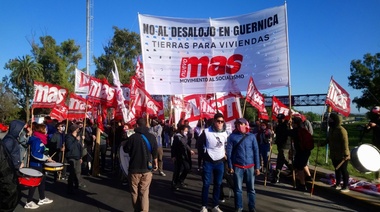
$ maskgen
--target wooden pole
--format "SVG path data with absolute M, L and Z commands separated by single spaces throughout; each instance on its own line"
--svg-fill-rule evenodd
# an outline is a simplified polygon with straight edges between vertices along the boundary
M 272 148 L 272 144 L 270 144 L 270 151 L 268 157 L 268 159 L 265 172 L 264 185 L 265 187 L 266 185 L 268 176 L 268 172 L 270 165 L 269 165 L 271 161 L 269 160 L 271 160 Z
M 99 127 L 99 120 L 98 123 L 96 134 L 96 139 L 94 151 L 93 165 L 92 170 L 92 174 L 95 178 L 96 177 L 100 175 L 99 163 L 100 147 L 100 135 L 101 133 Z M 100 108 L 98 108 L 98 118 L 102 119 L 101 116 Z
M 247 101 L 245 97 L 245 102 L 244 103 L 242 116 L 244 119 L 244 116 L 246 108 Z
M 312 184 L 310 195 L 310 197 L 312 197 L 314 189 L 316 175 L 317 171 L 317 167 L 319 152 L 319 144 L 317 147 L 317 151 L 315 164 L 314 171 L 313 175 Z

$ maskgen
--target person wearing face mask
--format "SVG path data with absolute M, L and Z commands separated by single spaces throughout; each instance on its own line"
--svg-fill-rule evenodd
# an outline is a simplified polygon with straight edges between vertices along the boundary
M 259 149 L 257 141 L 255 135 L 249 132 L 248 124 L 247 120 L 243 118 L 240 118 L 235 121 L 235 130 L 228 137 L 226 150 L 229 173 L 233 174 L 234 183 L 235 211 L 239 212 L 243 211 L 243 199 L 242 190 L 243 179 L 246 178 L 246 184 L 248 201 L 248 205 L 249 211 L 255 211 L 255 202 L 256 198 L 254 186 L 255 176 L 258 176 L 260 173 L 260 168 Z
M 77 189 L 80 187 L 84 188 L 87 186 L 81 183 L 81 173 L 82 155 L 83 147 L 80 141 L 80 135 L 78 135 L 79 130 L 79 126 L 76 124 L 72 124 L 69 128 L 68 133 L 65 138 L 65 147 L 66 157 L 69 164 L 68 168 L 69 174 L 68 182 L 67 186 L 69 195 L 70 194 L 74 194 L 75 190 L 73 189 Z
M 179 131 L 174 137 L 173 144 L 171 148 L 171 157 L 174 163 L 174 169 L 172 181 L 172 188 L 175 190 L 179 190 L 179 188 L 182 188 L 187 186 L 184 182 L 187 176 L 191 169 L 191 157 L 194 153 L 189 146 L 187 142 L 187 136 L 189 128 L 185 125 L 181 125 L 179 129 Z
M 56 126 L 57 131 L 53 134 L 49 141 L 48 140 L 49 155 L 54 155 L 52 159 L 58 162 L 63 162 L 63 153 L 65 150 L 64 146 L 65 136 L 65 131 L 64 133 L 65 127 L 63 123 L 57 123 Z M 66 166 L 64 166 L 64 168 L 61 174 L 62 174 L 62 178 L 60 179 L 65 180 L 66 178 Z M 54 181 L 56 181 L 58 177 L 58 173 L 56 172 L 54 172 Z
M 342 117 L 335 113 L 331 113 L 329 119 L 328 118 L 329 132 L 326 141 L 320 145 L 323 146 L 328 143 L 330 148 L 330 157 L 332 161 L 333 166 L 335 167 L 336 184 L 332 187 L 343 192 L 349 192 L 348 185 L 349 178 L 349 174 L 347 169 L 348 161 L 350 158 L 350 153 L 348 135 L 346 129 L 341 125 L 342 121 Z M 341 188 L 340 183 L 343 176 L 343 185 Z
M 257 141 L 259 145 L 259 153 L 261 158 L 262 156 L 262 162 L 263 168 L 262 166 L 263 173 L 264 171 L 265 173 L 268 162 L 268 157 L 270 150 L 272 139 L 272 131 L 268 128 L 267 123 L 263 122 L 260 124 L 260 128 L 256 136 L 257 137 Z

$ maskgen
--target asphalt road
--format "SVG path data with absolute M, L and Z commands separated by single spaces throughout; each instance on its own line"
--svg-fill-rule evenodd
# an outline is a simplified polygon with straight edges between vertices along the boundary
M 121 183 L 121 176 L 118 171 L 114 172 L 110 171 L 99 177 L 83 176 L 87 188 L 81 190 L 73 196 L 66 193 L 66 181 L 53 182 L 51 174 L 49 174 L 46 186 L 46 196 L 54 200 L 53 204 L 40 206 L 36 211 L 133 211 L 131 204 L 131 198 L 128 186 Z M 283 182 L 275 185 L 268 183 L 264 187 L 264 175 L 259 175 L 256 180 L 256 208 L 258 212 L 267 211 L 317 212 L 334 211 L 378 211 L 379 208 L 375 209 L 360 201 L 351 201 L 337 191 L 330 189 L 315 188 L 313 197 L 308 193 L 293 190 L 291 184 L 291 178 L 283 178 Z M 195 170 L 189 175 L 186 181 L 188 187 L 175 191 L 171 190 L 170 184 L 173 170 L 169 149 L 165 149 L 164 154 L 164 166 L 166 177 L 161 176 L 156 173 L 154 175 L 150 191 L 150 211 L 157 212 L 165 211 L 166 212 L 199 211 L 201 206 L 200 197 L 202 185 L 200 173 Z M 220 205 L 221 210 L 229 212 L 234 210 L 234 201 L 233 196 Z M 24 211 L 23 207 L 25 203 L 26 199 L 27 190 L 24 190 L 22 199 L 15 211 Z M 244 194 L 244 210 L 248 211 L 246 194 Z M 34 196 L 37 203 L 38 195 L 37 190 Z M 224 188 L 225 193 L 228 195 L 230 189 Z M 210 200 L 212 190 L 210 188 Z M 195 164 L 195 155 L 193 164 Z

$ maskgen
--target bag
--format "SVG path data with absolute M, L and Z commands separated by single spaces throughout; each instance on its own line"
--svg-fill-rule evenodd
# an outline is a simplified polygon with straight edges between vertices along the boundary
M 3 145 L 3 141 L 0 140 L 0 193 L 2 194 L 2 198 L 0 200 L 0 210 L 3 211 L 13 211 L 16 207 L 21 196 L 19 192 L 16 173 L 10 156 L 7 151 Z
M 312 136 L 307 129 L 303 128 L 299 128 L 298 133 L 298 138 L 299 136 L 301 150 L 309 150 L 309 151 L 313 149 L 314 147 L 314 141 Z
M 147 167 L 149 170 L 153 169 L 152 162 L 153 161 L 148 161 L 148 163 Z
M 152 152 L 152 149 L 150 144 L 146 137 L 144 136 L 146 135 L 141 134 L 143 139 L 146 143 L 146 144 L 148 151 L 148 156 L 147 154 L 148 159 L 147 166 L 148 170 L 152 170 L 153 169 L 152 160 L 152 159 L 149 154 L 153 153 Z

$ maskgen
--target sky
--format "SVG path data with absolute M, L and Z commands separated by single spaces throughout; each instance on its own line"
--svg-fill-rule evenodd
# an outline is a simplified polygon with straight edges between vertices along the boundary
M 348 78 L 350 74 L 350 61 L 355 60 L 362 60 L 366 53 L 374 54 L 380 52 L 380 0 L 323 0 L 305 1 L 287 0 L 287 6 L 289 47 L 290 63 L 290 90 L 293 95 L 314 94 L 320 94 L 327 93 L 329 82 L 331 77 L 345 89 L 349 92 L 351 100 L 361 95 L 361 91 L 348 87 Z M 78 68 L 83 69 L 86 65 L 86 0 L 0 0 L 0 78 L 9 75 L 10 71 L 4 69 L 5 64 L 11 59 L 31 54 L 30 40 L 39 41 L 39 37 L 49 35 L 59 43 L 72 38 L 79 47 L 83 57 L 79 64 Z M 283 5 L 286 1 L 280 0 L 195 0 L 189 1 L 167 0 L 114 0 L 110 1 L 98 0 L 91 0 L 93 22 L 91 47 L 93 56 L 98 57 L 105 52 L 103 48 L 113 36 L 113 26 L 139 33 L 138 13 L 151 15 L 184 18 L 218 18 L 242 15 L 269 8 Z M 288 87 L 262 90 L 262 94 L 279 96 L 288 95 Z M 321 114 L 325 107 L 312 107 L 308 106 L 295 108 L 302 111 L 309 111 Z M 368 111 L 362 108 L 358 111 L 355 104 L 351 104 L 351 113 L 363 113 Z M 95 66 L 91 63 L 90 72 L 94 74 Z

